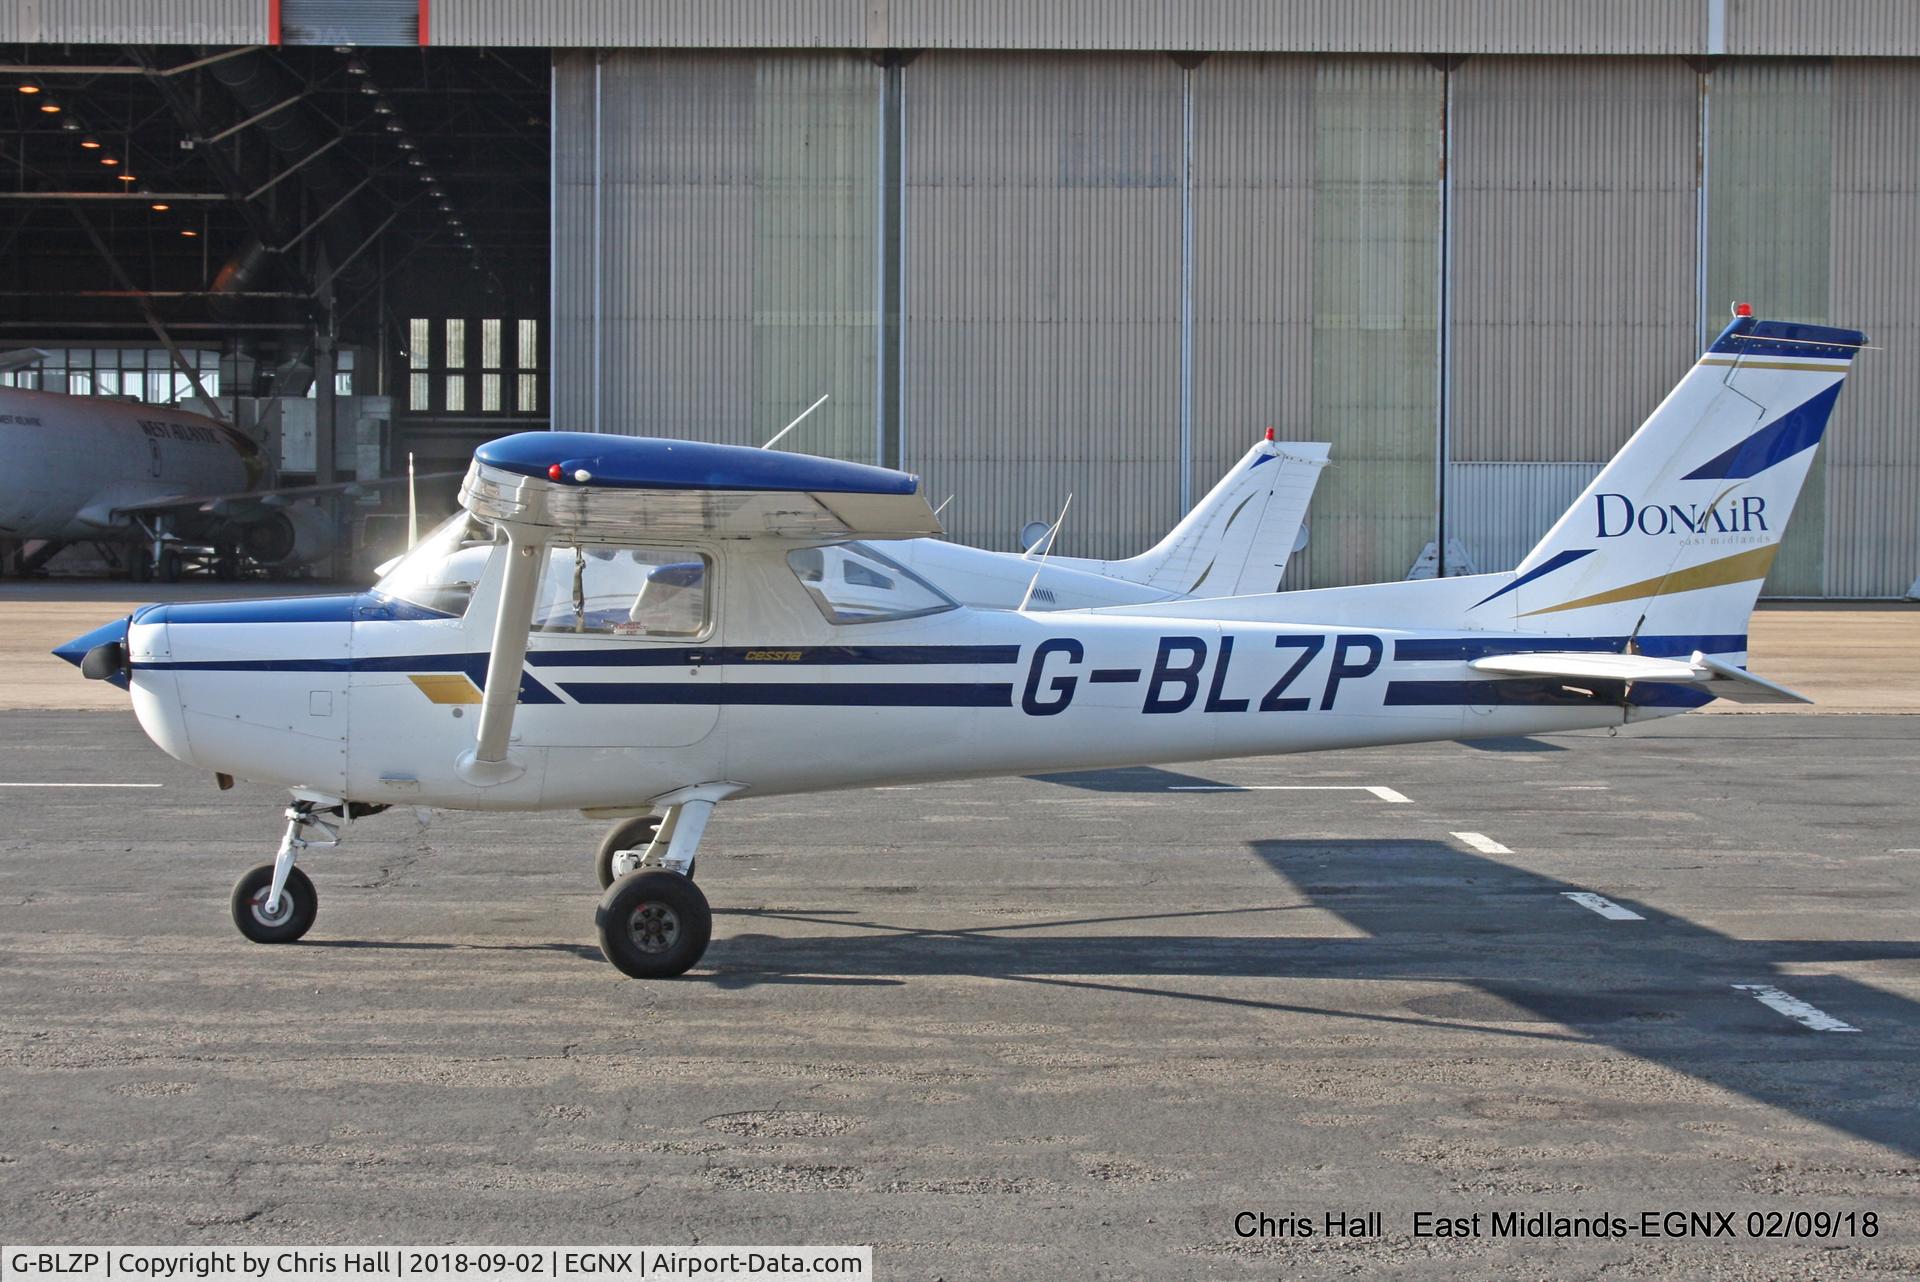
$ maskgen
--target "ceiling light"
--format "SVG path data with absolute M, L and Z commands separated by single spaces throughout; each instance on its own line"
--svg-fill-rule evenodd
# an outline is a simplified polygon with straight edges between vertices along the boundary
M 439 212 L 450 213 L 452 208 L 449 202 L 441 201 L 438 205 Z
M 429 195 L 436 199 L 440 199 L 444 197 L 444 191 L 436 185 L 430 188 Z M 429 175 L 422 175 L 422 181 L 432 183 L 434 179 Z
M 378 88 L 370 79 L 361 84 L 360 91 L 364 94 L 370 96 L 377 96 L 379 92 Z
M 416 149 L 416 144 L 408 139 L 403 138 L 398 141 L 397 145 L 401 150 L 410 152 Z
M 24 95 L 32 95 L 41 92 L 40 88 L 34 81 L 23 81 L 18 87 L 18 92 Z
M 180 236 L 188 238 L 194 238 L 198 236 L 198 232 L 191 229 L 181 229 Z
M 170 205 L 165 202 L 155 202 L 149 207 L 156 212 L 165 212 L 170 209 Z
M 378 101 L 374 106 L 374 110 L 376 114 L 385 115 L 390 115 L 394 112 L 391 105 L 384 101 Z
M 402 132 L 402 126 L 396 121 L 389 121 L 385 126 L 386 132 L 394 134 L 398 134 Z
M 420 182 L 430 184 L 433 182 L 432 176 L 423 172 L 417 175 Z M 417 164 L 419 163 L 416 159 L 413 163 Z
M 100 157 L 100 163 L 105 166 L 116 166 L 121 163 L 118 159 L 109 155 Z
M 41 102 L 40 111 L 47 114 L 57 114 L 61 112 L 62 108 L 55 102 L 49 100 Z
M 80 128 L 77 122 L 70 118 L 61 123 L 62 130 L 71 132 L 78 132 Z
M 131 183 L 137 181 L 137 177 L 129 173 L 124 172 L 116 176 L 121 182 Z
M 411 167 L 420 168 L 424 165 L 424 161 L 417 155 L 412 155 L 408 157 L 408 162 Z
M 83 149 L 94 150 L 100 149 L 102 145 L 95 137 L 88 135 L 81 140 L 80 145 Z
M 368 75 L 368 69 L 358 58 L 348 61 L 346 69 L 349 74 L 360 76 Z

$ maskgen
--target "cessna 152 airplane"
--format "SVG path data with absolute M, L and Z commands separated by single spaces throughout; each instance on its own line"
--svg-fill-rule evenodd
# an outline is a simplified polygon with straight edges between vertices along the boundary
M 463 510 L 371 591 L 356 596 L 152 606 L 60 647 L 89 676 L 128 685 L 141 727 L 168 754 L 218 774 L 288 784 L 293 795 L 278 855 L 240 878 L 231 905 L 240 932 L 261 943 L 298 940 L 315 921 L 316 891 L 295 860 L 338 839 L 338 825 L 396 804 L 493 810 L 573 809 L 623 822 L 609 834 L 612 879 L 595 917 L 604 954 L 632 977 L 678 976 L 701 960 L 712 930 L 708 902 L 693 878 L 697 849 L 715 807 L 731 799 L 902 782 L 1610 727 L 1730 698 L 1800 698 L 1744 670 L 1746 623 L 1862 335 L 1855 331 L 1738 316 L 1514 572 L 1377 585 L 1053 611 L 967 607 L 885 549 L 939 529 L 914 476 L 855 464 L 732 447 L 560 432 L 513 435 L 480 448 L 461 490 Z M 831 571 L 851 564 L 870 569 L 877 584 Z

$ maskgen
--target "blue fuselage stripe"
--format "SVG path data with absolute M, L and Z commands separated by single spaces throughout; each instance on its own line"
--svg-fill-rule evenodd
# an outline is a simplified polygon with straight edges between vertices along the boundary
M 930 682 L 870 683 L 607 683 L 563 683 L 561 689 L 581 704 L 667 704 L 796 706 L 974 707 L 999 708 L 1012 706 L 1012 686 L 1008 683 L 954 683 Z
M 1497 655 L 1564 652 L 1625 653 L 1629 637 L 1490 636 L 1439 638 L 1420 637 L 1398 639 L 1394 645 L 1395 661 L 1465 661 Z M 1685 657 L 1697 650 L 1708 654 L 1745 653 L 1748 638 L 1743 634 L 1643 635 L 1635 639 L 1639 653 L 1652 657 Z

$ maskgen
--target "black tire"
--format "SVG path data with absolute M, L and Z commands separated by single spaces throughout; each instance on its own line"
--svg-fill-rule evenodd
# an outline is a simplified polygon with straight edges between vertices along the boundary
M 180 553 L 172 549 L 165 549 L 158 557 L 155 570 L 156 576 L 160 582 L 171 584 L 179 581 L 182 571 L 182 559 Z
M 678 977 L 699 962 L 710 941 L 712 924 L 710 908 L 702 891 L 690 879 L 665 871 L 646 871 L 626 875 L 607 891 L 595 914 L 603 954 L 617 968 L 630 977 L 646 979 Z
M 603 890 L 610 887 L 616 879 L 613 870 L 613 858 L 619 850 L 640 848 L 649 845 L 661 819 L 660 815 L 645 815 L 621 821 L 612 827 L 603 838 L 597 851 L 595 869 L 598 882 Z
M 309 878 L 297 867 L 291 869 L 283 890 L 278 913 L 271 919 L 264 914 L 264 904 L 273 878 L 273 863 L 258 865 L 242 876 L 233 889 L 230 906 L 235 925 L 246 938 L 257 943 L 290 943 L 303 937 L 311 927 L 317 914 L 317 893 Z

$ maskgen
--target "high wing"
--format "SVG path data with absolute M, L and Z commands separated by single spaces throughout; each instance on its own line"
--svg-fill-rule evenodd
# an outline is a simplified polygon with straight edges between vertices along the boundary
M 813 543 L 845 539 L 904 539 L 937 536 L 943 531 L 914 475 L 862 464 L 711 443 L 569 432 L 532 432 L 506 437 L 479 448 L 461 489 L 460 503 L 478 516 L 537 535 L 552 530 L 585 537 L 773 537 Z

